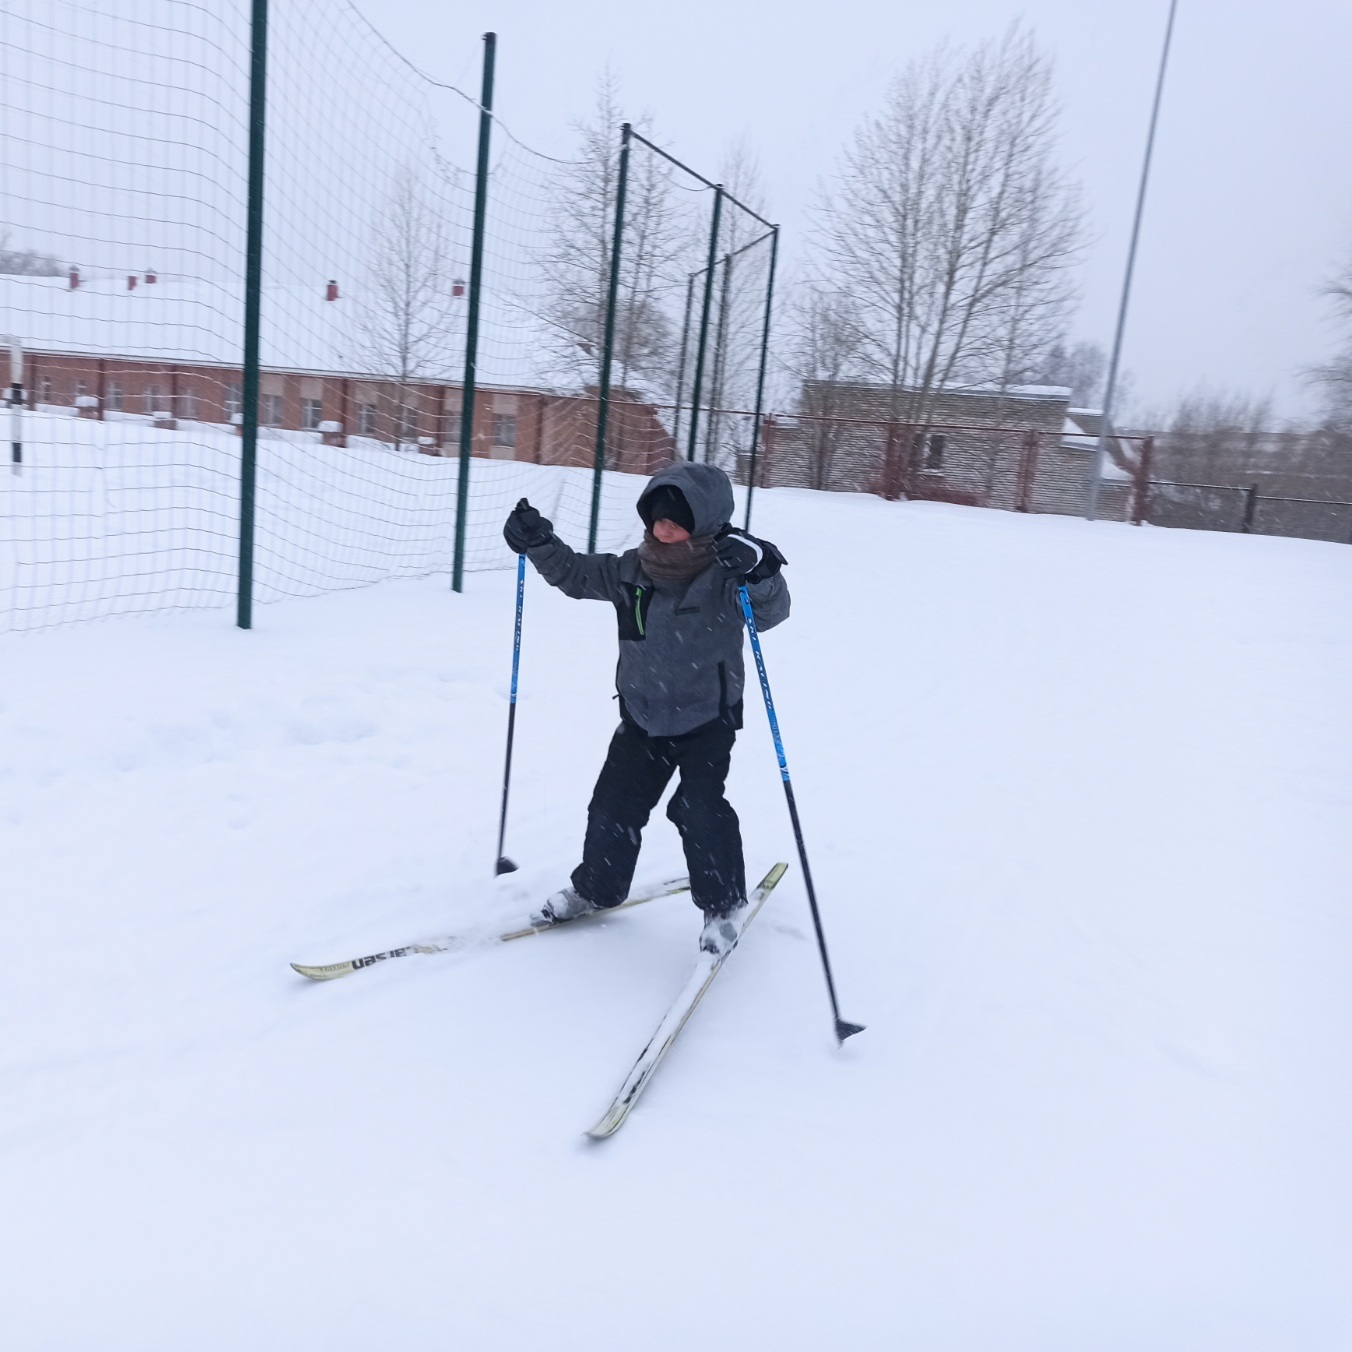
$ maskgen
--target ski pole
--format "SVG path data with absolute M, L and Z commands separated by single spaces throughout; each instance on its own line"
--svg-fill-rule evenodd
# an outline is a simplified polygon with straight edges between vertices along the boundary
M 747 589 L 745 585 L 739 587 L 740 602 L 750 638 L 774 743 L 803 874 L 834 1020 L 835 1033 L 840 1045 L 849 1037 L 863 1030 L 865 1026 L 845 1021 L 841 1017 L 821 919 L 811 874 L 795 798 L 758 633 Z
M 494 876 L 516 871 L 518 866 L 503 854 L 505 836 L 517 699 L 526 570 L 526 555 L 520 553 L 518 560 L 514 638 L 510 699 L 497 857 Z

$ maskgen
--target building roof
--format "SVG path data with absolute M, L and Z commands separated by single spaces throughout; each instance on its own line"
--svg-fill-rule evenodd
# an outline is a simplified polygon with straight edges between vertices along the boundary
M 244 288 L 236 281 L 217 285 L 198 280 L 162 277 L 129 290 L 126 276 L 85 280 L 72 290 L 66 277 L 0 276 L 0 336 L 15 333 L 28 350 L 238 368 L 242 359 Z M 317 374 L 380 375 L 360 359 L 359 303 L 340 286 L 340 299 L 328 302 L 322 282 L 312 286 L 266 285 L 263 290 L 261 317 L 261 361 L 264 368 Z M 508 389 L 554 388 L 543 324 L 511 301 L 486 295 L 481 313 L 478 371 L 481 384 Z M 449 319 L 445 358 L 421 379 L 458 384 L 464 375 L 464 299 L 455 299 Z
M 1093 453 L 1097 452 L 1102 416 L 1101 410 L 1070 409 L 1067 414 L 1060 443 L 1063 449 Z M 1102 470 L 1102 477 L 1106 480 L 1130 480 L 1133 476 L 1122 466 L 1125 454 L 1122 442 L 1115 436 L 1108 439 L 1109 454 L 1105 459 Z
M 932 396 L 1039 401 L 1068 403 L 1072 392 L 1069 387 L 1042 385 L 1010 386 L 1005 387 L 985 385 L 951 384 L 936 387 L 928 392 Z M 834 386 L 858 392 L 890 392 L 895 388 L 887 382 L 848 380 L 840 381 L 806 380 L 804 386 Z M 922 393 L 918 387 L 903 385 L 896 387 L 906 394 Z

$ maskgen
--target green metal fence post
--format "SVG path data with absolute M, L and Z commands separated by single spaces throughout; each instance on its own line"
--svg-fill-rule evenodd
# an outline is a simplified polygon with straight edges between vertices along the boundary
M 717 453 L 717 444 L 721 431 L 723 406 L 725 391 L 727 333 L 729 317 L 732 263 L 734 255 L 730 252 L 723 259 L 723 278 L 720 294 L 709 416 L 705 437 L 705 463 L 712 463 Z
M 238 570 L 237 627 L 251 629 L 252 613 L 258 414 L 265 131 L 267 27 L 267 0 L 252 0 L 246 251 L 246 275 L 242 383 L 239 565 Z
M 692 404 L 687 459 L 693 461 L 696 455 L 699 405 L 701 396 L 716 261 L 723 194 L 722 185 L 715 185 L 708 258 L 705 280 L 701 320 L 692 390 Z
M 452 585 L 456 592 L 463 591 L 463 580 L 477 367 L 477 351 L 492 112 L 496 33 L 485 33 L 476 176 L 474 216 L 465 344 L 465 357 L 459 449 L 457 502 Z
M 596 549 L 608 423 L 613 351 L 627 182 L 632 129 L 628 122 L 622 125 L 620 160 L 616 190 L 616 201 L 602 358 L 598 395 L 596 444 L 587 551 L 592 554 Z
M 688 277 L 679 355 L 674 409 L 673 430 L 673 443 L 678 448 L 680 443 L 680 423 L 687 359 L 689 329 L 693 303 L 694 283 L 697 273 L 691 273 Z
M 773 226 L 771 238 L 771 252 L 763 324 L 763 332 L 756 391 L 749 473 L 748 480 L 744 529 L 750 531 L 752 500 L 755 486 L 762 417 L 763 399 L 771 324 L 771 314 L 776 271 L 779 236 L 779 226 Z

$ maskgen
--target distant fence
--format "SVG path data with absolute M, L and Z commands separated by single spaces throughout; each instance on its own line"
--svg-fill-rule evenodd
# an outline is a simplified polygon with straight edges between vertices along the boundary
M 1282 496 L 1263 493 L 1256 482 L 1246 487 L 1158 480 L 1150 480 L 1144 516 L 1151 525 L 1293 537 L 1352 544 L 1352 501 Z
M 875 419 L 772 414 L 763 421 L 755 479 L 756 487 L 795 487 L 876 494 L 885 498 L 932 501 L 1021 512 L 1087 515 L 1097 455 L 1096 439 L 1047 427 L 1004 426 L 981 423 L 934 423 L 921 427 Z M 1143 435 L 1115 435 L 1097 502 L 1096 518 L 1167 527 L 1260 534 L 1352 544 L 1352 501 L 1284 495 L 1263 491 L 1260 484 L 1222 485 L 1157 479 L 1151 471 L 1155 437 Z M 744 452 L 737 461 L 744 482 L 751 473 L 750 456 Z M 750 415 L 722 414 L 727 426 Z

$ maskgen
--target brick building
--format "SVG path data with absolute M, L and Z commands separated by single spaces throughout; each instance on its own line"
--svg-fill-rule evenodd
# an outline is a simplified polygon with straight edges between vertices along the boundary
M 242 369 L 234 360 L 241 330 L 221 323 L 221 307 L 230 311 L 234 293 L 213 289 L 208 307 L 201 284 L 176 284 L 149 274 L 136 285 L 96 283 L 72 286 L 65 279 L 0 277 L 0 297 L 24 347 L 24 380 L 30 404 L 51 409 L 71 408 L 90 419 L 137 416 L 166 431 L 189 421 L 239 425 L 242 406 Z M 362 440 L 432 455 L 458 454 L 464 388 L 457 381 L 422 379 L 401 382 L 340 366 L 345 331 L 338 288 L 331 284 L 301 297 L 290 291 L 275 305 L 266 305 L 258 417 L 262 430 L 313 431 L 316 440 L 338 447 Z M 554 394 L 523 381 L 481 383 L 476 389 L 472 453 L 480 457 L 589 467 L 594 460 L 597 405 L 594 391 Z M 607 439 L 607 467 L 628 472 L 650 474 L 673 458 L 676 449 L 655 408 L 630 390 L 613 391 Z
M 798 415 L 767 423 L 757 479 L 766 486 L 806 487 L 1026 511 L 1074 514 L 1084 512 L 1097 454 L 1098 414 L 1069 408 L 1069 390 L 1057 387 L 1027 387 L 1000 391 L 976 389 L 945 390 L 932 397 L 930 416 L 923 427 L 910 424 L 892 415 L 893 392 L 889 386 L 861 383 L 806 382 L 800 392 Z M 1099 516 L 1125 520 L 1132 507 L 1132 453 L 1113 438 L 1099 498 Z

